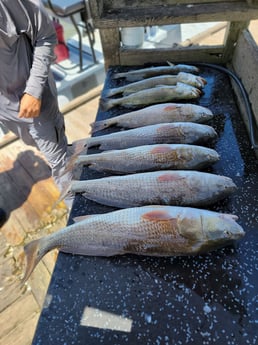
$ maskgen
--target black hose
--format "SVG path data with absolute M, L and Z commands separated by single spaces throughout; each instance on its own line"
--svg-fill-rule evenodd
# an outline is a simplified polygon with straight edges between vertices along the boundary
M 219 70 L 220 71 L 225 73 L 231 77 L 236 83 L 238 86 L 242 95 L 247 114 L 249 127 L 250 137 L 252 147 L 250 148 L 254 149 L 258 149 L 258 145 L 255 140 L 254 133 L 253 118 L 252 111 L 247 93 L 241 81 L 240 80 L 233 72 L 226 68 L 219 65 L 212 64 L 208 63 L 194 63 L 195 65 L 200 66 L 208 67 Z

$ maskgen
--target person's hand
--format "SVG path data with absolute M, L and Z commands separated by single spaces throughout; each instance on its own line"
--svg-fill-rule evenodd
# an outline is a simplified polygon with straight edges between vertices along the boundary
M 39 116 L 40 112 L 41 104 L 41 100 L 34 97 L 28 94 L 24 94 L 21 99 L 20 104 L 20 110 L 18 116 L 20 118 L 34 118 Z

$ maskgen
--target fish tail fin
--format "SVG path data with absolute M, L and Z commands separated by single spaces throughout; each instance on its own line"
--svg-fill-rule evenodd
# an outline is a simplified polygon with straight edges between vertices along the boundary
M 112 77 L 112 79 L 114 79 L 123 78 L 125 75 L 125 73 L 123 72 L 119 73 L 114 73 Z
M 53 208 L 54 208 L 62 201 L 63 201 L 68 194 L 72 193 L 71 189 L 72 183 L 69 179 L 68 181 L 63 183 L 58 200 L 54 203 Z
M 86 154 L 85 152 L 87 152 L 87 148 L 89 140 L 89 138 L 83 138 L 85 139 L 80 139 L 73 142 L 72 144 L 73 152 L 72 156 L 77 155 L 77 157 L 80 153 L 84 152 Z
M 110 88 L 112 89 L 109 89 L 105 90 L 105 91 L 102 96 L 103 96 L 103 98 L 107 97 L 111 97 L 116 94 L 116 89 Z
M 25 245 L 24 250 L 25 255 L 26 265 L 25 273 L 21 281 L 21 285 L 24 285 L 25 283 L 29 278 L 31 274 L 41 259 L 47 252 L 44 252 L 40 253 L 41 245 L 41 241 L 40 239 L 36 239 Z
M 106 111 L 113 107 L 113 101 L 112 99 L 100 98 L 100 101 L 99 102 L 101 110 Z
M 72 153 L 70 157 L 71 158 L 68 158 L 66 165 L 62 172 L 60 173 L 60 177 L 66 175 L 67 173 L 71 173 L 74 168 L 75 168 L 76 164 L 77 157 L 82 153 L 86 155 L 87 153 L 87 143 L 88 143 L 87 139 L 79 139 L 81 140 L 74 141 L 72 144 Z
M 76 161 L 79 155 L 87 155 L 88 149 L 89 139 L 91 138 L 87 138 L 85 139 L 81 139 L 73 142 L 72 144 L 73 148 L 73 152 L 66 164 L 65 173 L 70 172 L 76 165 Z
M 94 122 L 90 124 L 91 128 L 91 134 L 95 133 L 104 129 L 108 127 L 109 127 L 107 122 L 105 121 L 97 121 L 95 122 Z
M 67 173 L 71 173 L 73 170 L 77 165 L 77 159 L 78 155 L 77 154 L 73 154 L 75 155 L 72 155 L 68 161 L 67 160 L 66 166 L 62 174 L 62 176 L 66 175 Z

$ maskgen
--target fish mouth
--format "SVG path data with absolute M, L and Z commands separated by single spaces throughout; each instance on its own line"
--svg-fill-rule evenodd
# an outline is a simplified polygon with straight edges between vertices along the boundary
M 242 239 L 244 237 L 245 233 L 243 229 L 239 227 L 236 232 L 229 232 L 225 231 L 225 235 L 229 238 L 229 240 L 233 241 Z
M 209 119 L 213 118 L 213 116 L 212 112 L 207 112 L 209 111 L 205 112 L 202 112 L 201 114 L 201 118 L 206 119 L 206 118 Z

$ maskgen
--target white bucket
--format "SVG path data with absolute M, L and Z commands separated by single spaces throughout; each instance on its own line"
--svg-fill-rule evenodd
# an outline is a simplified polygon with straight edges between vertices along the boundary
M 126 28 L 122 28 L 121 31 L 121 37 L 122 43 L 124 47 L 133 48 L 137 48 L 141 47 L 144 41 L 144 27 L 128 27 Z

